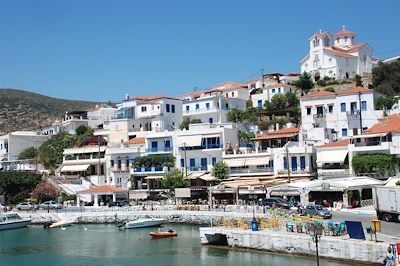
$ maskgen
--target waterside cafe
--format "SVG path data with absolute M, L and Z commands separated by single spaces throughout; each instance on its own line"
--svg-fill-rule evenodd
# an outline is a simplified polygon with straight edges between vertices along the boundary
M 372 187 L 385 184 L 384 182 L 370 177 L 362 176 L 356 176 L 352 177 L 327 179 L 321 179 L 310 181 L 293 182 L 291 183 L 283 184 L 267 188 L 267 197 L 279 196 L 294 197 L 299 200 L 302 205 L 306 205 L 311 202 L 318 204 L 327 205 L 327 207 L 340 207 L 340 203 L 344 207 L 361 207 L 371 205 L 373 204 L 372 197 Z
M 126 189 L 119 187 L 115 187 L 107 185 L 103 186 L 95 187 L 84 190 L 82 190 L 77 192 L 77 198 L 79 199 L 79 195 L 90 195 L 91 198 L 93 202 L 93 206 L 99 206 L 99 202 L 103 202 L 104 205 L 107 202 L 117 201 L 117 199 L 121 199 L 126 200 L 128 199 L 128 189 Z M 77 206 L 79 206 L 79 200 L 77 202 Z

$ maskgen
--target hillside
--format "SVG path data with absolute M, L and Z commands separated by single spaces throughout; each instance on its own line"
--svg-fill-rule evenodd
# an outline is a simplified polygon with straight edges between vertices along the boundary
M 95 105 L 95 102 L 83 101 L 68 100 L 53 98 L 38 94 L 21 90 L 11 89 L 0 89 L 0 134 L 4 134 L 10 132 L 20 130 L 34 130 L 42 128 L 51 124 L 56 119 L 60 119 L 64 116 L 66 111 L 70 111 L 86 109 Z

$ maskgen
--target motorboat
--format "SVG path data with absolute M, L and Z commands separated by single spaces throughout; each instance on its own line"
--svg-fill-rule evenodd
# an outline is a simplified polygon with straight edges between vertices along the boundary
M 74 222 L 74 220 L 60 220 L 60 221 L 53 223 L 45 225 L 45 227 L 52 228 L 64 227 L 72 225 Z
M 151 227 L 157 227 L 161 225 L 161 224 L 165 222 L 165 219 L 159 218 L 142 218 L 144 219 L 139 219 L 125 223 L 125 225 L 124 225 L 126 229 L 142 228 Z
M 154 238 L 161 238 L 176 237 L 178 235 L 177 232 L 176 232 L 171 229 L 167 231 L 160 231 L 160 230 L 156 232 L 149 232 L 149 235 L 153 237 Z
M 21 218 L 17 213 L 13 212 L 1 212 L 0 215 L 0 230 L 13 229 L 25 227 L 31 222 L 31 219 L 25 218 Z

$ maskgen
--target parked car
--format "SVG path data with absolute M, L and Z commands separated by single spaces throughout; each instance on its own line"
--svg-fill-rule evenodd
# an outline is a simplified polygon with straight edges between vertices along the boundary
M 278 208 L 290 209 L 290 207 L 289 203 L 281 198 L 277 197 L 272 197 L 263 199 L 262 198 L 261 205 L 266 206 L 272 207 L 274 205 Z
M 130 205 L 126 202 L 122 201 L 116 201 L 109 203 L 109 205 L 107 206 L 112 207 L 121 207 Z
M 15 207 L 19 210 L 28 210 L 26 211 L 32 210 L 36 210 L 38 209 L 38 205 L 35 204 L 30 202 L 22 202 L 20 203 Z
M 47 201 L 43 202 L 43 203 L 39 205 L 39 207 L 45 210 L 50 209 L 61 209 L 63 208 L 62 204 L 57 203 L 53 201 Z
M 332 218 L 332 213 L 325 207 L 321 205 L 318 205 L 310 204 L 306 206 L 303 211 L 304 214 L 308 214 L 312 217 L 313 216 L 321 216 L 321 217 L 329 219 Z

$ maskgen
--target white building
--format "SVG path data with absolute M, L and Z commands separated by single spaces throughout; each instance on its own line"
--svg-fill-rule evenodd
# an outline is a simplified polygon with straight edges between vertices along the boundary
M 118 110 L 115 115 L 104 127 L 102 130 L 96 130 L 94 134 L 103 136 L 107 139 L 109 143 L 121 143 L 135 137 L 144 137 L 149 132 L 158 132 L 175 130 L 182 121 L 182 100 L 164 96 L 155 96 L 151 97 L 136 97 L 128 98 L 118 105 Z
M 286 84 L 280 83 L 275 83 L 277 84 L 270 85 L 263 88 L 258 88 L 253 90 L 251 94 L 251 98 L 253 107 L 258 108 L 263 108 L 266 101 L 270 102 L 273 96 L 280 94 L 291 93 L 295 93 L 297 88 L 293 85 Z
M 383 114 L 382 110 L 375 110 L 374 103 L 377 96 L 373 90 L 361 87 L 357 87 L 340 91 L 335 93 L 327 91 L 318 91 L 301 97 L 300 102 L 302 124 L 302 128 L 307 134 L 307 139 L 326 143 L 330 141 L 340 139 L 359 134 L 364 130 L 374 125 Z
M 184 100 L 182 108 L 184 117 L 200 119 L 204 123 L 226 123 L 226 113 L 235 107 L 245 111 L 246 107 L 246 102 L 249 98 L 249 94 L 247 86 L 239 83 L 230 82 L 226 82 L 209 90 L 190 93 L 183 96 Z
M 48 136 L 39 134 L 37 132 L 29 131 L 14 131 L 16 132 L 9 133 L 0 137 L 0 162 L 4 160 L 5 161 L 9 161 L 16 160 L 21 152 L 26 149 L 31 147 L 38 148 L 47 140 L 48 140 Z
M 357 74 L 363 76 L 372 72 L 372 66 L 374 59 L 372 55 L 372 48 L 366 43 L 356 44 L 355 39 L 356 33 L 346 30 L 343 26 L 343 29 L 334 35 L 322 31 L 314 33 L 309 39 L 310 51 L 300 60 L 301 68 L 301 73 L 306 72 L 310 73 L 315 81 L 322 79 L 326 76 L 331 78 L 338 79 L 349 78 L 353 77 Z

